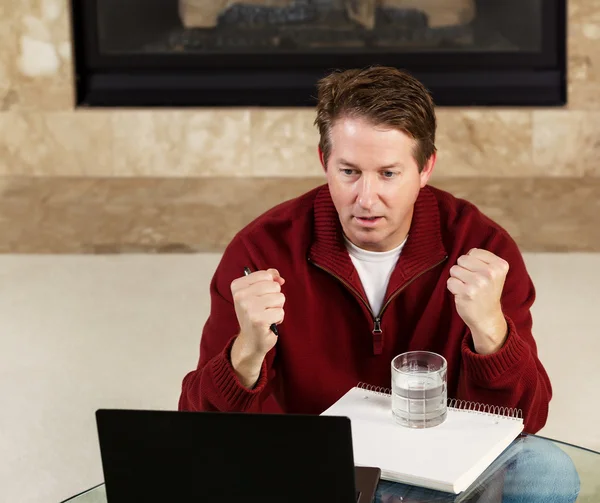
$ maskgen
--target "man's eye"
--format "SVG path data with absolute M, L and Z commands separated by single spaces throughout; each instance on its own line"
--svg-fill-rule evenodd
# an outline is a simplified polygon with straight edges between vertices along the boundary
M 383 173 L 384 177 L 389 178 L 391 178 L 395 176 L 395 172 L 389 171 L 384 171 Z
M 354 170 L 352 169 L 343 169 L 342 171 L 345 175 L 350 176 L 354 174 Z

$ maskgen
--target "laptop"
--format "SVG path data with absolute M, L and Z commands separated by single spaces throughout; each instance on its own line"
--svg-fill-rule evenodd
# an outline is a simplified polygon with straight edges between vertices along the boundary
M 380 469 L 354 466 L 350 420 L 345 417 L 331 417 L 311 415 L 300 415 L 101 409 L 95 413 L 108 503 L 155 502 L 230 502 L 343 503 L 372 503 L 379 480 Z

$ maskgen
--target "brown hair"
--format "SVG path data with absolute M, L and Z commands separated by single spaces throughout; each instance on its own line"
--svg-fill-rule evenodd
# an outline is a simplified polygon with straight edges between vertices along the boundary
M 330 132 L 336 121 L 341 118 L 363 118 L 371 122 L 376 126 L 387 126 L 401 131 L 416 140 L 414 157 L 421 172 L 427 161 L 436 150 L 435 143 L 436 120 L 433 100 L 424 85 L 406 72 L 392 67 L 373 66 L 365 69 L 338 70 L 321 79 L 317 84 L 318 93 L 317 116 L 314 124 L 318 127 L 320 135 L 320 147 L 323 153 L 324 161 L 326 165 L 331 152 Z

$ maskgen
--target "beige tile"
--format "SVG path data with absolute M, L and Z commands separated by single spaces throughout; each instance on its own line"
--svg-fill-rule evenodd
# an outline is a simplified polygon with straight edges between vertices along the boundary
M 141 175 L 148 176 L 246 176 L 251 172 L 249 118 L 249 110 L 219 110 L 185 111 L 169 110 L 171 111 L 120 111 L 113 113 L 112 118 L 115 140 L 115 162 L 113 174 L 121 176 Z
M 177 252 L 222 251 L 237 231 L 263 212 L 283 201 L 297 196 L 322 183 L 323 179 L 237 178 L 194 178 L 185 180 L 174 178 L 151 179 L 119 178 L 26 178 L 0 179 L 0 253 L 120 253 L 135 252 L 164 253 Z
M 13 111 L 0 114 L 0 174 L 23 175 L 92 175 L 110 172 L 113 164 L 111 123 L 109 114 L 103 111 L 49 112 L 42 113 Z
M 568 0 L 568 18 L 569 24 L 576 23 L 583 23 L 600 24 L 600 0 Z
M 537 171 L 548 176 L 561 176 L 568 174 L 576 176 L 589 175 L 600 176 L 600 111 L 535 111 L 534 116 L 534 136 L 533 140 L 534 162 Z
M 569 92 L 568 102 L 566 108 L 571 111 L 588 110 L 600 110 L 600 97 L 599 92 L 600 86 L 600 82 L 584 81 L 570 81 L 568 85 L 568 94 Z
M 600 109 L 600 98 L 597 90 L 600 85 L 600 0 L 574 0 L 569 3 L 568 48 L 569 61 L 568 66 L 569 88 L 568 105 L 569 109 L 578 109 L 587 110 L 591 108 Z
M 68 2 L 64 0 L 32 0 L 21 2 L 9 0 L 2 7 L 0 22 L 0 40 L 9 37 L 9 44 L 2 44 L 3 54 L 0 58 L 0 109 L 30 109 L 50 111 L 72 109 L 74 102 L 74 90 L 72 56 Z
M 438 127 L 436 143 L 438 150 L 438 161 L 435 177 L 469 176 L 482 177 L 513 176 L 531 176 L 536 174 L 531 165 L 531 112 L 524 111 L 483 109 L 469 110 L 437 109 Z
M 471 178 L 450 178 L 436 181 L 433 185 L 474 203 L 488 216 L 504 227 L 509 232 L 524 251 L 600 251 L 600 178 L 561 178 L 541 177 L 539 178 L 499 178 L 493 179 Z
M 17 38 L 14 19 L 9 16 L 8 8 L 4 5 L 0 5 L 0 103 L 0 112 L 11 109 L 18 102 L 19 98 L 14 88 L 14 60 L 17 49 Z
M 251 110 L 252 165 L 252 174 L 256 176 L 283 176 L 288 177 L 321 176 L 323 172 L 318 155 L 319 134 L 317 128 L 313 124 L 316 116 L 314 108 L 296 108 L 298 109 Z
M 18 102 L 11 108 L 14 110 L 45 112 L 60 111 L 74 111 L 75 107 L 75 90 L 69 79 L 62 83 L 54 81 L 46 84 L 42 80 L 22 81 L 15 90 L 18 97 Z M 60 81 L 61 79 L 55 79 Z
M 324 177 L 212 178 L 134 178 L 0 177 L 0 253 L 156 253 L 222 251 L 237 231 L 268 209 L 324 183 Z M 486 214 L 508 230 L 524 251 L 600 251 L 600 178 L 516 178 L 452 177 L 435 181 L 433 185 L 473 202 Z

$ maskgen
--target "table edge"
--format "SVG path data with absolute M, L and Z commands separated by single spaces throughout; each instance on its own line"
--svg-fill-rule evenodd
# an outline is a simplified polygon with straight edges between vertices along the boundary
M 104 483 L 106 482 L 102 482 L 98 484 L 85 490 L 66 499 L 61 501 L 60 503 L 66 503 L 70 501 L 96 489 L 106 484 Z
M 559 444 L 565 445 L 571 447 L 575 449 L 586 451 L 596 455 L 600 455 L 600 451 L 597 451 L 593 449 L 574 444 L 565 441 L 557 440 L 553 438 L 539 435 L 528 435 L 550 441 Z
M 539 438 L 558 444 L 566 445 L 575 449 L 586 451 L 593 454 L 600 456 L 600 452 L 589 448 L 573 444 L 563 441 L 552 438 L 534 434 L 525 434 L 522 436 L 527 437 L 527 436 Z M 61 503 L 68 503 L 76 498 L 94 490 L 106 484 L 102 482 L 90 488 L 70 497 L 67 499 L 60 502 Z

